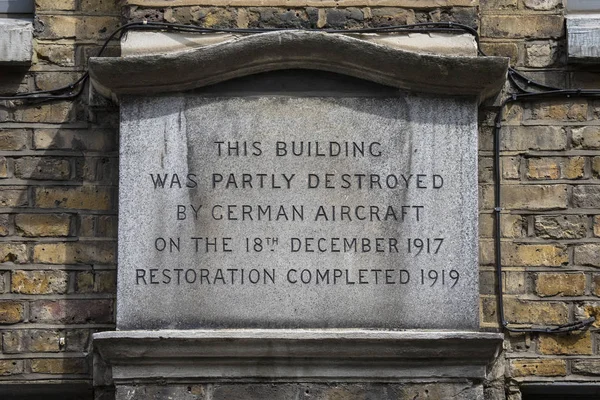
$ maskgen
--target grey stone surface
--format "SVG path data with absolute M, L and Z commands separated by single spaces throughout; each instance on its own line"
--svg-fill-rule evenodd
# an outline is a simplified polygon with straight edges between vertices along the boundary
M 339 384 L 335 383 L 327 384 L 227 384 L 209 385 L 205 384 L 173 385 L 166 386 L 154 385 L 126 385 L 119 387 L 117 394 L 119 399 L 136 400 L 160 400 L 168 398 L 175 400 L 230 400 L 234 399 L 255 400 L 287 400 L 294 399 L 317 400 L 389 400 L 440 399 L 471 400 L 483 400 L 481 385 L 474 385 L 468 382 L 457 383 L 441 382 L 439 383 L 411 384 Z
M 226 97 L 190 93 L 151 98 L 127 96 L 122 103 L 119 212 L 119 255 L 117 328 L 124 329 L 263 328 L 315 328 L 348 327 L 403 329 L 478 329 L 477 175 L 476 98 L 438 98 L 400 93 L 395 97 L 307 97 L 269 96 Z M 374 154 L 362 156 L 314 156 L 316 141 L 322 154 L 353 143 L 371 145 Z M 311 156 L 291 156 L 291 142 L 311 142 Z M 227 143 L 238 141 L 242 154 L 227 156 Z M 277 142 L 286 142 L 288 156 L 276 155 Z M 154 187 L 158 174 L 167 180 L 166 188 Z M 319 176 L 319 187 L 308 188 L 315 176 Z M 366 174 L 360 189 L 357 174 Z M 254 238 L 259 238 L 263 245 L 254 247 Z M 271 209 L 271 217 L 257 211 Z M 216 142 L 223 142 L 220 157 Z M 218 245 L 207 247 L 205 238 Z M 259 174 L 265 174 L 262 188 Z
M 486 368 L 499 350 L 503 340 L 503 334 L 453 331 L 426 331 L 326 330 L 298 330 L 197 330 L 123 331 L 98 333 L 93 336 L 95 349 L 112 368 L 113 380 L 117 386 L 133 382 L 153 383 L 160 378 L 164 384 L 172 384 L 184 380 L 191 382 L 225 382 L 230 381 L 253 382 L 269 381 L 300 382 L 398 382 L 432 380 L 483 380 L 486 375 Z
M 0 64 L 20 65 L 31 63 L 33 43 L 33 26 L 31 22 L 14 19 L 0 18 Z
M 89 65 L 93 83 L 101 93 L 106 95 L 141 94 L 152 94 L 190 90 L 240 77 L 264 72 L 297 68 L 335 72 L 407 90 L 431 93 L 478 96 L 483 99 L 497 93 L 504 85 L 509 59 L 498 57 L 441 56 L 409 51 L 340 34 L 311 31 L 287 30 L 244 36 L 213 45 L 163 54 L 114 58 L 90 58 Z
M 573 62 L 600 63 L 600 13 L 591 13 L 589 14 L 582 14 L 568 15 L 566 19 L 568 55 L 569 61 Z

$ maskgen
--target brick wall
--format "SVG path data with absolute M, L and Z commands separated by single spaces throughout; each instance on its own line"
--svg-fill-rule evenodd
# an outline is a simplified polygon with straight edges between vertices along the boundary
M 0 382 L 77 380 L 89 382 L 91 377 L 90 336 L 94 331 L 114 329 L 114 315 L 116 244 L 116 208 L 118 115 L 116 107 L 98 98 L 90 99 L 86 92 L 76 100 L 22 106 L 15 102 L 0 102 L 0 329 L 1 333 Z M 112 0 L 37 0 L 33 64 L 27 69 L 0 67 L 0 94 L 55 88 L 72 83 L 86 70 L 86 57 L 96 51 L 103 40 L 119 23 L 120 8 Z
M 2 330 L 2 352 L 0 356 L 0 381 L 77 379 L 90 382 L 90 333 L 113 328 L 113 302 L 115 294 L 115 260 L 118 115 L 116 106 L 97 96 L 86 93 L 77 100 L 20 107 L 0 103 L 0 263 L 0 322 Z M 131 0 L 121 5 L 112 0 L 37 0 L 35 60 L 27 71 L 10 71 L 10 80 L 0 79 L 0 91 L 46 89 L 71 83 L 85 68 L 87 58 L 119 23 L 145 20 L 196 24 L 211 27 L 355 28 L 434 21 L 454 21 L 480 27 L 482 47 L 487 54 L 509 56 L 513 65 L 540 82 L 563 87 L 600 87 L 600 81 L 593 69 L 581 70 L 566 63 L 563 10 L 561 0 L 383 0 L 375 2 L 364 0 Z M 505 110 L 502 133 L 502 245 L 506 317 L 512 326 L 560 324 L 591 315 L 600 316 L 600 154 L 600 101 L 563 99 L 513 104 Z M 499 362 L 496 369 L 506 377 L 507 392 L 512 400 L 519 399 L 519 382 L 590 381 L 600 374 L 599 337 L 595 327 L 588 331 L 565 335 L 533 334 L 507 334 L 505 364 Z M 497 330 L 493 238 L 493 180 L 492 125 L 500 101 L 486 103 L 480 110 L 480 154 L 481 320 L 483 329 Z M 109 54 L 119 54 L 116 44 L 109 47 Z
M 502 251 L 505 315 L 511 326 L 554 325 L 598 315 L 600 300 L 598 267 L 600 267 L 600 173 L 599 169 L 600 141 L 600 102 L 565 98 L 531 102 L 517 102 L 506 108 L 501 134 L 502 196 Z M 511 64 L 527 75 L 545 84 L 561 87 L 600 87 L 599 75 L 590 70 L 581 70 L 567 63 L 562 1 L 558 0 L 481 0 L 480 36 L 485 53 L 511 57 Z M 600 372 L 597 323 L 589 331 L 566 334 L 507 334 L 506 369 L 507 384 L 515 393 L 517 384 L 527 382 L 593 381 Z M 480 226 L 482 327 L 498 327 L 496 304 L 493 244 L 492 127 L 497 108 L 493 106 L 481 109 L 480 160 L 481 217 Z M 520 398 L 517 392 L 512 398 Z

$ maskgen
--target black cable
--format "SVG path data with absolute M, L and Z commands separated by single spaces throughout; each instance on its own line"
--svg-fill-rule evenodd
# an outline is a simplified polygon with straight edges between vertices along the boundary
M 86 71 L 80 78 L 73 83 L 63 87 L 49 90 L 24 93 L 18 93 L 12 96 L 0 96 L 0 100 L 16 100 L 20 101 L 25 100 L 57 100 L 72 99 L 78 97 L 83 91 L 83 85 L 89 78 L 89 72 Z M 98 56 L 101 56 L 110 42 L 118 34 L 132 28 L 133 27 L 144 23 L 131 23 L 123 26 L 114 31 L 104 42 L 99 51 Z M 53 94 L 67 91 L 72 92 L 78 85 L 81 85 L 76 92 L 63 95 L 59 95 Z
M 458 32 L 462 31 L 471 34 L 476 42 L 478 54 L 482 56 L 487 56 L 481 49 L 480 40 L 477 30 L 467 25 L 451 22 L 430 22 L 405 25 L 399 25 L 343 30 L 345 29 L 301 29 L 307 31 L 313 31 L 331 33 L 359 34 L 363 33 L 390 33 L 411 31 L 416 32 Z M 118 34 L 122 35 L 130 30 L 161 30 L 194 33 L 221 33 L 250 34 L 289 30 L 291 28 L 209 28 L 192 25 L 188 25 L 156 22 L 132 22 L 124 25 L 115 30 L 104 42 L 97 56 L 101 57 L 110 42 Z M 0 100 L 48 100 L 55 99 L 61 100 L 76 98 L 82 91 L 72 92 L 77 86 L 85 84 L 89 78 L 89 73 L 85 72 L 78 80 L 69 85 L 50 90 L 22 93 L 9 96 L 0 96 Z M 537 82 L 526 77 L 513 68 L 509 66 L 509 78 L 513 80 L 515 75 L 530 85 L 546 90 L 553 90 L 558 89 Z M 70 93 L 66 95 L 56 95 L 66 91 Z
M 208 28 L 190 25 L 155 22 L 132 22 L 124 25 L 115 30 L 104 42 L 96 56 L 101 57 L 110 42 L 117 34 L 121 36 L 130 30 L 160 30 L 195 33 L 221 33 L 250 34 L 289 30 L 291 28 Z M 479 40 L 476 30 L 466 25 L 450 22 L 433 22 L 407 25 L 389 26 L 346 30 L 338 29 L 302 29 L 308 31 L 314 31 L 330 33 L 388 33 L 412 31 L 419 32 L 454 32 L 465 31 L 475 36 L 479 48 Z M 87 71 L 77 81 L 66 86 L 49 90 L 21 93 L 9 96 L 0 96 L 0 100 L 27 101 L 41 101 L 74 99 L 83 92 L 83 87 L 90 77 Z M 78 90 L 74 91 L 78 86 Z M 68 92 L 65 94 L 59 93 Z

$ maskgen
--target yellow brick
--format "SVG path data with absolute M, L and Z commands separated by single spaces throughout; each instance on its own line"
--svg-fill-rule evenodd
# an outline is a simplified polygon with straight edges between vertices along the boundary
M 22 188 L 3 187 L 0 191 L 0 207 L 22 207 L 28 205 L 28 201 L 27 190 Z
M 0 303 L 0 324 L 12 324 L 20 322 L 23 320 L 23 312 L 24 308 L 22 303 L 16 301 L 6 300 L 2 300 Z
M 22 150 L 26 148 L 29 142 L 29 138 L 30 132 L 24 129 L 0 129 L 0 150 Z
M 479 194 L 478 192 L 479 200 L 479 210 L 488 210 L 493 209 L 494 205 L 494 185 L 479 185 Z
M 500 140 L 501 150 L 515 151 L 520 150 L 562 150 L 566 149 L 568 141 L 565 129 L 559 126 L 522 126 L 504 126 L 501 131 Z
M 496 38 L 528 38 L 530 37 L 541 38 L 562 37 L 564 21 L 562 16 L 554 15 L 543 15 L 527 14 L 525 15 L 483 15 L 481 19 L 481 34 L 483 37 Z
M 512 245 L 508 244 L 505 250 L 503 247 L 503 259 L 506 264 L 511 265 L 536 266 L 559 266 L 568 263 L 569 259 L 566 246 L 557 245 Z
M 594 177 L 596 178 L 600 178 L 600 156 L 597 156 L 592 159 L 592 172 Z
M 531 9 L 535 10 L 540 11 L 552 10 L 558 7 L 562 3 L 561 0 L 524 0 L 525 7 Z
M 35 129 L 33 137 L 34 148 L 42 150 L 49 149 L 79 150 L 102 151 L 111 151 L 116 149 L 116 132 L 110 130 L 100 129 L 91 129 L 87 130 L 77 129 Z
M 544 215 L 542 216 L 535 216 L 534 223 L 534 231 L 536 236 L 546 239 L 572 239 L 583 238 L 587 236 L 587 232 L 589 221 L 588 216 L 574 215 Z
M 5 330 L 2 337 L 3 343 L 3 349 L 5 353 L 16 354 L 16 353 L 37 352 L 60 352 L 59 340 L 60 334 L 59 330 L 37 329 L 18 329 L 14 330 Z
M 568 309 L 566 303 L 523 301 L 510 297 L 504 297 L 505 318 L 511 323 L 543 325 L 541 324 L 561 324 L 568 322 Z
M 578 303 L 575 308 L 575 312 L 576 318 L 581 319 L 586 319 L 592 317 L 596 318 L 593 324 L 594 327 L 600 327 L 600 303 L 591 303 L 587 302 L 582 304 Z
M 116 277 L 114 271 L 99 271 L 97 272 L 82 272 L 77 274 L 76 289 L 78 293 L 114 293 L 116 289 Z
M 575 102 L 573 103 L 562 100 L 554 101 L 534 104 L 531 109 L 531 115 L 532 119 L 545 120 L 567 120 L 586 121 L 587 119 L 588 105 L 586 102 Z
M 0 236 L 7 236 L 10 232 L 10 225 L 11 225 L 8 214 L 0 214 Z
M 518 60 L 518 48 L 516 44 L 512 43 L 502 43 L 490 42 L 486 43 L 481 43 L 482 49 L 485 54 L 489 56 L 494 56 L 507 57 L 511 59 L 510 61 L 513 66 Z
M 573 207 L 578 208 L 597 208 L 600 203 L 600 185 L 574 185 L 572 193 L 572 203 Z
M 92 215 L 86 215 L 84 216 L 80 216 L 79 231 L 79 237 L 94 237 L 96 228 L 96 217 Z
M 101 293 L 112 293 L 116 292 L 116 275 L 115 271 L 101 271 L 96 273 L 95 280 L 95 291 Z
M 38 36 L 44 39 L 75 38 L 78 40 L 86 40 L 93 39 L 95 40 L 107 38 L 118 26 L 118 17 L 94 16 L 83 16 L 79 17 L 75 16 L 59 15 L 40 15 L 39 18 L 44 27 L 43 31 Z
M 24 364 L 23 360 L 12 360 L 6 359 L 8 360 L 0 360 L 0 376 L 5 376 L 18 374 L 23 372 L 23 364 Z
M 568 208 L 568 197 L 567 186 L 562 184 L 550 185 L 502 185 L 501 192 L 501 204 L 503 208 L 510 210 L 543 210 L 564 209 Z M 494 208 L 494 185 L 480 185 L 479 200 L 480 209 L 487 210 Z
M 502 273 L 504 278 L 503 285 L 503 289 L 504 293 L 516 294 L 520 294 L 525 292 L 526 286 L 525 273 L 519 272 L 506 271 Z
M 39 90 L 50 90 L 58 87 L 62 87 L 67 86 L 71 84 L 81 77 L 81 73 L 63 72 L 49 72 L 47 73 L 40 73 L 36 74 L 35 79 L 36 85 Z
M 572 128 L 572 138 L 573 144 L 576 148 L 591 149 L 600 149 L 600 127 L 596 126 L 587 126 L 580 128 Z
M 75 45 L 62 45 L 40 43 L 34 40 L 34 49 L 39 61 L 45 62 L 62 66 L 73 66 L 75 63 Z
M 22 157 L 14 161 L 14 177 L 22 179 L 49 180 L 65 180 L 69 179 L 70 173 L 70 165 L 69 160 L 60 158 L 42 157 Z
M 517 244 L 506 242 L 501 243 L 501 261 L 504 266 L 560 266 L 568 263 L 568 254 L 567 249 L 564 245 L 526 244 Z M 493 241 L 483 240 L 480 243 L 480 263 L 486 265 L 494 264 L 495 260 Z
M 596 274 L 593 275 L 592 284 L 592 293 L 596 296 L 600 296 L 600 275 Z
M 585 265 L 597 267 L 600 267 L 600 244 L 589 243 L 589 244 L 579 245 L 574 248 L 574 262 L 579 265 Z
M 35 203 L 38 208 L 65 208 L 76 209 L 99 210 L 109 210 L 111 207 L 111 190 L 105 187 L 81 186 L 83 187 L 61 187 L 35 188 Z
M 520 179 L 520 157 L 502 157 L 501 162 L 502 178 L 509 180 L 516 180 Z
M 523 237 L 525 233 L 525 223 L 522 217 L 518 215 L 511 215 L 503 214 L 501 217 L 501 237 L 514 238 Z M 494 237 L 494 220 L 495 218 L 493 214 L 481 214 L 479 218 L 479 233 L 480 237 Z
M 19 122 L 59 123 L 70 122 L 76 120 L 76 114 L 75 103 L 71 101 L 66 101 L 64 102 L 54 102 L 51 104 L 46 104 L 34 106 L 27 106 L 23 108 L 20 108 L 15 111 L 15 119 Z
M 15 225 L 17 233 L 22 236 L 29 237 L 47 237 L 68 236 L 70 227 L 70 216 L 66 214 L 20 214 L 15 216 Z
M 539 376 L 565 376 L 567 372 L 566 369 L 566 360 L 548 359 L 543 359 L 539 360 L 533 359 L 516 359 L 510 361 L 512 377 Z
M 535 290 L 537 295 L 542 297 L 549 296 L 580 296 L 584 294 L 585 290 L 585 274 L 581 273 L 570 274 L 556 273 L 541 273 L 537 275 Z
M 592 339 L 591 332 L 588 331 L 580 333 L 562 335 L 542 334 L 540 336 L 538 344 L 538 349 L 541 354 L 563 355 L 592 354 Z
M 481 10 L 489 10 L 508 9 L 517 8 L 517 0 L 481 0 Z
M 28 261 L 27 249 L 25 244 L 13 243 L 3 242 L 5 243 L 0 243 L 0 262 L 13 262 L 17 264 L 22 264 Z
M 59 352 L 60 350 L 59 339 L 60 341 L 60 333 L 55 330 L 36 330 L 31 332 L 33 337 L 31 337 L 28 346 L 28 350 L 32 352 Z
M 31 371 L 36 373 L 57 374 L 85 374 L 88 370 L 85 359 L 75 358 L 61 358 L 57 359 L 35 359 L 31 360 Z
M 230 24 L 234 20 L 234 16 L 232 12 L 227 9 L 216 8 L 211 10 L 204 16 L 203 20 L 204 26 L 209 27 L 217 27 Z
M 563 178 L 570 179 L 576 179 L 583 178 L 584 175 L 585 159 L 584 157 L 572 157 L 567 159 L 562 168 L 562 172 L 561 174 Z
M 87 12 L 118 13 L 120 10 L 120 4 L 113 0 L 81 0 L 80 8 L 83 12 Z
M 573 374 L 584 375 L 600 375 L 600 360 L 596 359 L 588 359 L 582 358 L 584 359 L 574 360 L 572 361 L 571 368 Z
M 49 264 L 111 264 L 115 262 L 115 247 L 113 243 L 107 242 L 72 242 L 68 243 L 55 243 L 35 244 L 33 251 L 33 256 L 34 262 Z
M 568 207 L 567 185 L 503 185 L 501 193 L 501 201 L 504 208 L 509 209 L 541 210 L 552 209 L 564 209 Z
M 557 62 L 558 48 L 556 41 L 546 41 L 539 43 L 541 42 L 525 43 L 525 65 L 529 67 L 547 67 Z
M 494 173 L 493 158 L 484 157 L 480 157 L 478 163 L 478 179 L 480 183 L 492 183 L 494 179 Z
M 76 0 L 36 0 L 36 10 L 76 10 Z
M 167 7 L 200 5 L 219 6 L 256 6 L 258 3 L 254 0 L 125 0 L 124 3 L 130 5 L 136 5 L 146 7 Z M 479 0 L 380 0 L 376 3 L 380 6 L 388 6 L 412 8 L 414 7 L 425 8 L 433 8 L 438 9 L 442 3 L 446 7 L 456 6 L 457 7 L 474 7 L 479 4 Z M 311 0 L 262 0 L 259 4 L 265 7 L 302 7 L 316 4 Z M 354 6 L 363 6 L 372 4 L 369 0 L 345 0 L 343 4 L 347 7 Z M 339 5 L 339 0 L 319 0 L 319 6 L 324 7 L 335 7 Z
M 7 166 L 7 161 L 5 157 L 0 157 L 0 178 L 6 178 L 8 177 Z
M 115 216 L 100 216 L 97 220 L 97 233 L 98 237 L 102 237 L 117 238 L 117 232 L 118 228 L 117 219 Z
M 483 295 L 480 299 L 480 319 L 483 324 L 494 325 L 499 326 L 497 311 L 497 300 L 495 296 L 483 297 Z
M 558 160 L 555 158 L 533 158 L 528 160 L 527 165 L 527 174 L 528 178 L 533 179 L 558 179 L 560 176 L 560 169 Z
M 94 289 L 94 276 L 93 272 L 81 272 L 77 274 L 76 285 L 76 291 L 79 293 L 92 293 Z
M 13 293 L 28 294 L 49 294 L 53 293 L 62 294 L 66 293 L 68 285 L 68 274 L 63 271 L 27 271 L 17 270 L 12 272 L 11 279 L 11 290 Z
M 587 111 L 588 107 L 587 103 L 576 103 L 572 104 L 569 104 L 566 119 L 571 120 L 579 121 L 583 121 L 587 120 Z

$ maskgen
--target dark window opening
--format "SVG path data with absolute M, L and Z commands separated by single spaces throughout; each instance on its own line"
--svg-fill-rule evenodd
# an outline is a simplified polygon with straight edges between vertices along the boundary
M 600 399 L 600 384 L 572 383 L 550 384 L 526 384 L 521 386 L 522 400 L 596 400 Z

